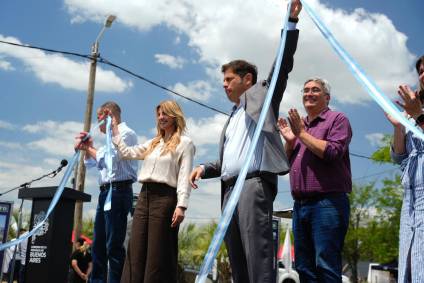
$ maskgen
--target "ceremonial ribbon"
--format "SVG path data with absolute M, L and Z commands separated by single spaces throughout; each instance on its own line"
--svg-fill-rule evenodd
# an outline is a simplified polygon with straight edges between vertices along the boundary
M 322 21 L 306 2 L 306 0 L 301 0 L 303 6 L 317 27 L 330 44 L 337 54 L 349 68 L 358 81 L 383 110 L 401 123 L 419 137 L 424 140 L 424 133 L 413 125 L 397 108 L 394 104 L 365 73 L 359 65 L 337 41 L 329 30 Z
M 17 245 L 23 241 L 23 240 L 27 239 L 35 234 L 45 223 L 57 204 L 62 194 L 66 184 L 68 181 L 75 164 L 79 160 L 80 152 L 81 151 L 77 150 L 72 158 L 72 159 L 65 171 L 64 175 L 60 183 L 56 192 L 53 197 L 46 214 L 43 220 L 39 223 L 29 232 L 22 235 L 18 238 L 14 240 L 0 245 L 0 251 L 1 251 L 9 247 Z M 97 125 L 93 127 L 92 132 L 104 123 L 104 121 L 100 121 Z M 87 140 L 90 136 L 90 132 L 84 137 L 83 141 Z
M 270 105 L 281 66 L 282 59 L 283 57 L 287 34 L 287 25 L 291 7 L 291 2 L 290 0 L 284 22 L 284 27 L 283 34 L 281 39 L 274 71 L 268 91 L 255 130 L 248 152 L 246 160 L 241 170 L 229 199 L 225 207 L 214 234 L 213 238 L 206 254 L 199 273 L 196 279 L 196 283 L 201 283 L 205 282 L 207 276 L 220 247 L 225 234 L 234 212 L 236 206 L 238 202 L 249 167 L 251 163 L 258 140 Z
M 110 116 L 107 116 L 106 121 L 106 141 L 105 162 L 107 170 L 107 177 L 109 180 L 110 185 L 106 199 L 104 205 L 104 211 L 108 211 L 111 210 L 112 200 L 112 179 L 114 175 L 113 172 L 113 154 L 112 137 L 111 122 L 112 120 Z

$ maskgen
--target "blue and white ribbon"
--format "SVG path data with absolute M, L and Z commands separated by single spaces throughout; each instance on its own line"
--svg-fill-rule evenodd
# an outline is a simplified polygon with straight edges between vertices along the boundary
M 114 175 L 113 170 L 113 156 L 112 135 L 111 124 L 112 120 L 110 116 L 107 116 L 106 121 L 106 146 L 105 159 L 105 163 L 107 170 L 107 178 L 109 179 L 110 185 L 106 199 L 104 205 L 104 211 L 108 211 L 111 210 L 112 202 L 112 179 Z
M 36 225 L 31 231 L 22 235 L 18 238 L 14 240 L 0 245 L 0 251 L 4 250 L 12 246 L 16 246 L 24 240 L 34 235 L 45 223 L 57 204 L 70 177 L 75 164 L 79 161 L 80 151 L 78 150 L 73 156 L 71 161 L 66 169 L 63 177 L 61 181 L 55 194 L 54 195 L 43 220 Z M 93 127 L 92 131 L 97 128 L 105 122 L 101 120 L 97 125 Z M 83 141 L 87 140 L 90 136 L 90 133 L 84 137 Z
M 248 170 L 249 166 L 251 163 L 258 140 L 263 127 L 266 116 L 271 102 L 278 76 L 284 52 L 287 34 L 287 26 L 291 5 L 291 0 L 288 5 L 288 9 L 284 21 L 284 27 L 283 34 L 281 39 L 273 75 L 257 125 L 249 148 L 246 160 L 241 170 L 230 197 L 225 207 L 210 245 L 206 254 L 199 273 L 196 279 L 196 283 L 201 283 L 205 282 L 207 276 L 212 266 L 214 260 L 222 243 L 225 234 L 234 212 L 236 206 L 238 202 Z
M 349 68 L 358 81 L 383 110 L 401 123 L 419 137 L 424 140 L 424 133 L 415 127 L 397 108 L 394 104 L 365 73 L 359 65 L 341 45 L 337 41 L 329 30 L 308 4 L 306 0 L 301 0 L 303 6 L 319 30 L 328 41 L 332 47 L 342 60 Z

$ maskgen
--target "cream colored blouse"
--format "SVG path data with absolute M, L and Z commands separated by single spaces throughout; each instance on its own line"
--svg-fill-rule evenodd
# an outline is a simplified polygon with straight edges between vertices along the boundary
M 160 155 L 164 145 L 163 138 L 160 142 L 150 154 L 146 156 L 138 174 L 138 180 L 140 183 L 147 182 L 151 182 L 164 183 L 177 189 L 177 206 L 187 208 L 191 189 L 189 182 L 189 175 L 192 169 L 195 147 L 190 138 L 186 136 L 181 136 L 181 140 L 174 153 L 168 153 L 165 155 Z M 147 141 L 143 144 L 132 146 L 127 146 L 120 136 L 119 134 L 112 139 L 120 155 L 121 159 L 141 159 L 144 152 L 145 152 L 152 140 Z

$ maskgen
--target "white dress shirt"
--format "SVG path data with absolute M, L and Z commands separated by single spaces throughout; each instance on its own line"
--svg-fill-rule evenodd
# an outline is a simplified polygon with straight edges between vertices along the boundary
M 240 99 L 240 104 L 233 113 L 228 124 L 225 135 L 224 149 L 221 174 L 221 177 L 224 181 L 230 178 L 238 175 L 247 157 L 248 150 L 250 146 L 256 126 L 256 123 L 246 113 L 242 105 L 244 105 L 244 95 Z M 253 158 L 248 170 L 248 173 L 261 170 L 260 168 L 262 157 L 264 140 L 264 136 L 260 134 Z
M 138 181 L 142 183 L 145 182 L 149 182 L 164 183 L 172 187 L 176 188 L 177 194 L 177 206 L 187 208 L 189 196 L 190 196 L 191 188 L 189 182 L 189 175 L 192 169 L 193 159 L 195 152 L 195 148 L 190 138 L 186 136 L 181 136 L 180 142 L 177 146 L 175 152 L 171 154 L 170 152 L 164 155 L 160 155 L 164 146 L 164 142 L 162 138 L 160 142 L 148 156 L 146 156 L 138 174 Z M 152 141 L 151 139 L 143 144 L 132 146 L 126 145 L 122 138 L 115 136 L 112 140 L 117 147 L 119 153 L 122 159 L 142 159 L 144 153 Z

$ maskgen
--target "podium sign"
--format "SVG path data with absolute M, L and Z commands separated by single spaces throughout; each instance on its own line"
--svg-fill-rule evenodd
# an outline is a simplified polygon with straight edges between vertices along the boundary
M 76 201 L 90 201 L 92 196 L 69 188 L 65 188 L 64 192 L 52 213 L 39 230 L 31 237 L 28 240 L 25 263 L 25 282 L 28 283 L 63 283 L 67 282 L 72 246 L 71 238 L 73 225 L 74 211 Z M 20 190 L 18 198 L 33 199 L 30 223 L 31 229 L 40 223 L 46 216 L 47 210 L 58 187 L 46 187 L 44 188 L 25 188 Z

